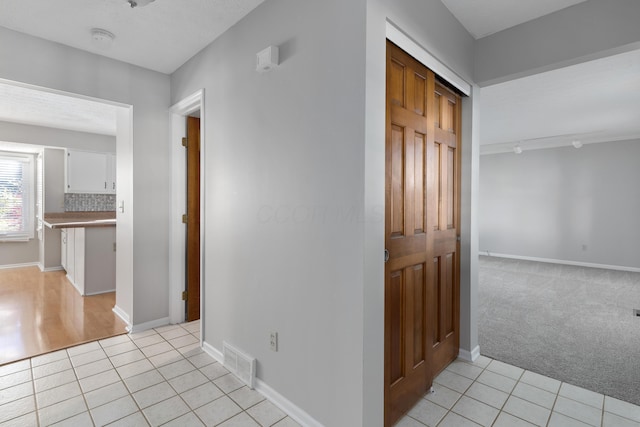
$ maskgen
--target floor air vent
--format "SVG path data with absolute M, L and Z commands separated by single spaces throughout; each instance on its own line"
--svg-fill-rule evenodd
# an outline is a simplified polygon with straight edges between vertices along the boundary
M 244 382 L 252 389 L 254 388 L 255 372 L 255 366 L 256 364 L 255 359 L 247 355 L 225 342 L 223 342 L 223 348 L 224 366 Z

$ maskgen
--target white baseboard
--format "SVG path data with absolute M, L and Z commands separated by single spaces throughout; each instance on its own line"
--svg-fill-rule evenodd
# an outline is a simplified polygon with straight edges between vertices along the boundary
M 0 269 L 5 269 L 18 268 L 27 267 L 38 266 L 39 268 L 39 263 L 35 262 L 31 263 L 27 263 L 13 264 L 0 265 Z
M 263 395 L 272 403 L 280 409 L 296 422 L 305 427 L 323 427 L 323 425 L 312 417 L 309 414 L 276 391 L 260 379 L 256 378 L 255 383 L 255 390 Z
M 39 265 L 40 270 L 43 272 L 47 272 L 60 271 L 64 270 L 61 266 L 45 268 L 42 267 L 44 266 Z
M 209 344 L 210 343 L 203 342 L 202 346 L 203 350 L 221 364 L 223 364 L 224 360 L 224 358 L 222 352 L 217 349 Z
M 135 333 L 145 331 L 150 329 L 168 325 L 170 324 L 169 317 L 166 317 L 139 324 L 132 325 L 130 331 L 131 333 Z
M 39 263 L 37 264 L 41 272 L 46 272 L 59 271 L 63 270 L 63 267 L 61 266 L 51 267 L 45 268 L 43 264 Z
M 633 272 L 640 272 L 640 268 L 592 263 L 573 261 L 552 259 L 505 254 L 495 253 L 488 251 L 480 251 L 479 255 L 494 257 L 513 259 L 531 261 L 558 264 L 604 269 Z
M 131 332 L 131 327 L 130 318 L 128 314 L 126 312 L 116 305 L 111 310 L 122 320 L 127 324 L 126 328 L 128 332 Z
M 470 352 L 467 350 L 463 349 L 459 349 L 459 353 L 458 357 L 468 362 L 474 362 L 479 358 L 480 354 L 480 350 L 479 346 L 474 347 Z
M 99 295 L 107 293 L 115 292 L 116 291 L 115 287 L 114 289 L 101 291 L 92 293 L 88 293 L 84 296 L 90 296 Z
M 323 425 L 308 414 L 302 409 L 297 406 L 258 378 L 255 378 L 255 389 L 290 417 L 304 427 L 323 427 Z M 222 352 L 204 341 L 202 346 L 203 350 L 217 361 L 222 364 L 224 360 Z

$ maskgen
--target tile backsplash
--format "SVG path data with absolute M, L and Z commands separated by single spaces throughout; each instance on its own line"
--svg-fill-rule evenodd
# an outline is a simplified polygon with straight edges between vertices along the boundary
M 65 212 L 96 211 L 116 211 L 116 194 L 94 194 L 72 193 L 65 193 L 64 198 Z

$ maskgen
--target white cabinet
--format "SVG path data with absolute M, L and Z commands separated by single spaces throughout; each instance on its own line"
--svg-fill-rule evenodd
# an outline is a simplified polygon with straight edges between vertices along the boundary
M 84 151 L 67 149 L 66 166 L 66 193 L 75 193 L 112 194 L 116 192 L 116 177 L 115 172 L 116 156 L 112 153 Z
M 115 227 L 79 227 L 62 229 L 62 250 L 63 266 L 67 273 L 67 277 L 81 295 L 91 295 L 115 291 L 115 271 L 116 267 L 115 250 Z
M 107 154 L 108 159 L 107 164 L 108 172 L 107 176 L 109 189 L 108 188 L 109 192 L 115 194 L 116 192 L 116 174 L 117 168 L 116 159 L 116 155 L 112 153 Z
M 67 269 L 67 237 L 68 233 L 66 228 L 62 228 L 64 229 L 61 229 L 61 265 L 66 272 Z

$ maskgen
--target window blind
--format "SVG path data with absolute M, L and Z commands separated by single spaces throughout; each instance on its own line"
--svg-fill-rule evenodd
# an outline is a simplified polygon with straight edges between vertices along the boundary
M 16 240 L 23 241 L 33 237 L 33 207 L 32 186 L 33 176 L 32 155 L 13 155 L 0 153 L 0 240 Z

